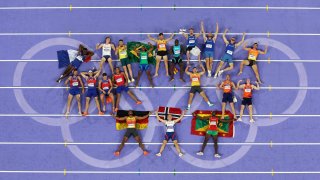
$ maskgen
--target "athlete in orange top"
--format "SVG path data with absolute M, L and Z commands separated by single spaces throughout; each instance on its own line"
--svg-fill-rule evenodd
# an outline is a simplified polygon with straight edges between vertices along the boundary
M 238 120 L 238 121 L 242 121 L 242 117 L 245 106 L 248 106 L 250 119 L 251 124 L 252 123 L 256 122 L 253 119 L 252 114 L 253 110 L 252 103 L 252 90 L 258 90 L 260 89 L 259 84 L 260 83 L 256 82 L 256 86 L 250 83 L 250 79 L 247 79 L 245 84 L 240 85 L 240 82 L 243 80 L 239 80 L 237 84 L 237 88 L 239 89 L 239 88 L 244 90 L 242 103 L 240 111 L 240 116 Z
M 158 76 L 158 72 L 161 59 L 165 60 L 164 61 L 166 71 L 166 75 L 169 76 L 168 65 L 168 61 L 166 45 L 168 41 L 172 40 L 174 36 L 174 33 L 172 34 L 171 35 L 168 39 L 164 39 L 164 37 L 163 33 L 159 33 L 158 39 L 152 38 L 149 34 L 148 37 L 149 39 L 157 43 L 157 47 L 156 64 L 156 68 L 154 77 L 156 77 Z
M 128 116 L 122 117 L 120 118 L 115 115 L 112 116 L 115 118 L 116 118 L 121 121 L 126 121 L 127 125 L 127 130 L 118 149 L 117 150 L 114 154 L 115 156 L 119 156 L 121 151 L 123 148 L 125 144 L 130 137 L 130 136 L 134 136 L 135 140 L 139 143 L 139 147 L 142 149 L 145 156 L 149 154 L 149 153 L 145 148 L 139 135 L 137 130 L 136 129 L 136 122 L 140 120 L 145 119 L 152 113 L 150 111 L 149 114 L 146 115 L 141 117 L 135 116 L 134 115 L 132 110 L 128 111 Z
M 244 43 L 243 48 L 244 50 L 248 51 L 248 56 L 247 60 L 243 60 L 241 63 L 240 67 L 240 71 L 239 71 L 238 75 L 241 75 L 242 74 L 244 65 L 249 66 L 251 66 L 254 72 L 258 82 L 258 83 L 262 84 L 258 70 L 257 64 L 256 62 L 259 54 L 266 54 L 268 48 L 266 44 L 265 49 L 266 50 L 262 51 L 257 49 L 258 47 L 258 43 L 254 43 L 252 47 L 250 48 L 248 48 L 246 43 Z
M 233 114 L 234 116 L 234 121 L 236 118 L 236 114 L 234 106 L 233 95 L 233 94 L 232 90 L 237 88 L 236 87 L 235 84 L 231 81 L 230 76 L 228 73 L 226 76 L 226 80 L 221 83 L 218 87 L 217 89 L 223 89 L 224 94 L 223 92 L 222 107 L 222 114 L 221 119 L 224 119 L 225 111 L 226 104 L 229 103 Z
M 200 94 L 207 103 L 209 106 L 213 106 L 212 102 L 211 104 L 210 102 L 206 95 L 202 89 L 200 85 L 200 78 L 205 72 L 205 70 L 202 64 L 200 64 L 201 68 L 202 68 L 202 72 L 198 72 L 196 67 L 193 68 L 192 72 L 189 72 L 188 69 L 191 66 L 187 66 L 185 70 L 185 73 L 190 76 L 191 84 L 191 88 L 189 97 L 187 110 L 189 110 L 191 108 L 191 104 L 195 93 L 197 92 L 200 93 Z

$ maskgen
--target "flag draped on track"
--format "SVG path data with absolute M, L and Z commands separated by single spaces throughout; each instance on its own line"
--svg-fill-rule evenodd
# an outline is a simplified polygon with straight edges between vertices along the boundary
M 71 49 L 67 50 L 63 50 L 57 51 L 57 55 L 59 64 L 59 68 L 65 67 L 67 66 L 73 61 L 77 58 L 78 59 L 81 61 L 85 62 L 89 62 L 91 60 L 91 56 L 88 56 L 84 58 L 84 56 L 79 56 L 79 51 Z
M 128 116 L 128 111 L 124 110 L 119 110 L 117 111 L 116 126 L 116 130 L 120 130 L 125 129 L 127 128 L 127 124 L 125 120 L 121 121 L 118 117 L 123 117 Z M 144 129 L 148 127 L 149 117 L 149 116 L 146 118 L 141 120 L 137 120 L 136 123 L 136 129 L 140 129 L 140 130 Z M 133 115 L 136 116 L 141 117 L 146 115 L 149 114 L 149 111 L 133 111 Z
M 200 136 L 204 136 L 205 135 L 208 128 L 209 122 L 209 118 L 212 116 L 213 112 L 217 118 L 218 116 L 219 121 L 218 125 L 218 129 L 219 133 L 218 136 L 223 137 L 233 137 L 234 135 L 234 130 L 233 115 L 230 111 L 226 111 L 224 119 L 226 120 L 230 120 L 231 119 L 232 120 L 227 122 L 223 122 L 220 120 L 221 118 L 221 111 L 209 111 L 205 110 L 205 111 L 198 110 L 193 113 L 193 118 L 191 122 L 191 134 Z
M 142 46 L 146 47 L 147 51 L 152 47 L 147 44 L 139 42 L 128 42 L 127 45 L 127 49 L 128 59 L 132 62 L 139 62 L 140 60 L 140 59 L 136 52 L 135 53 L 135 49 Z M 154 57 L 152 52 L 148 54 L 148 63 L 151 64 L 155 65 L 156 62 L 155 57 Z
M 167 107 L 159 106 L 158 111 L 158 116 L 163 120 L 167 120 L 168 115 L 171 114 L 172 116 L 172 120 L 176 120 L 177 119 L 181 116 L 182 112 L 183 111 L 179 108 L 171 107 Z

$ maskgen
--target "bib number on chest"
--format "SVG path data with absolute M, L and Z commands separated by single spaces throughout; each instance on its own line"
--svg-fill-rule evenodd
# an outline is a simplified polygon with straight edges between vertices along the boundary
M 245 89 L 245 92 L 250 93 L 251 91 L 251 89 Z
M 94 83 L 89 83 L 88 86 L 90 87 L 94 87 Z
M 231 88 L 231 86 L 229 85 L 227 85 L 223 87 L 227 90 L 230 90 Z
M 73 82 L 72 85 L 74 86 L 78 86 L 78 82 Z
M 233 51 L 229 50 L 227 50 L 227 54 L 232 55 L 233 55 Z
M 197 82 L 198 80 L 198 78 L 192 78 L 193 83 L 194 82 Z
M 215 126 L 216 124 L 216 122 L 215 121 L 211 121 L 210 124 L 211 125 Z
M 119 83 L 123 82 L 122 78 L 120 78 L 115 81 L 118 83 Z
M 212 48 L 212 44 L 206 44 L 206 48 Z
M 159 44 L 159 48 L 165 48 L 167 46 L 164 44 Z
M 195 40 L 189 40 L 189 44 L 191 44 L 195 43 Z
M 256 57 L 254 55 L 250 54 L 249 53 L 249 58 L 248 59 L 252 60 L 256 60 Z

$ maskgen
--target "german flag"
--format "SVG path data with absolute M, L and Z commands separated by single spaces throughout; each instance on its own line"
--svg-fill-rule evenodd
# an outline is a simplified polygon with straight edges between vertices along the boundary
M 122 130 L 127 128 L 127 125 L 126 121 L 121 121 L 117 118 L 121 117 L 119 118 L 123 117 L 128 116 L 128 110 L 119 110 L 117 111 L 116 124 L 116 130 Z M 149 119 L 148 121 L 149 116 L 146 118 L 141 120 L 137 120 L 136 123 L 136 129 L 142 130 L 148 127 L 148 125 Z M 141 117 L 146 115 L 149 114 L 149 111 L 132 111 L 134 116 L 136 116 Z

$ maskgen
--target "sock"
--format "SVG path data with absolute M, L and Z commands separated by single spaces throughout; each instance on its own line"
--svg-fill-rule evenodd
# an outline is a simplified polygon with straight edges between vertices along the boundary
M 192 107 L 190 106 L 192 105 L 188 104 L 188 108 Z
M 209 106 L 211 104 L 209 100 L 207 103 Z

